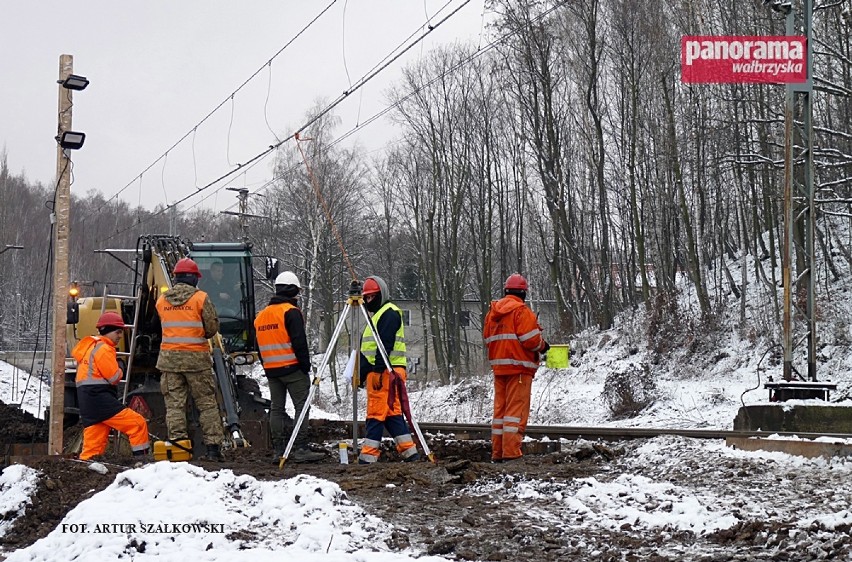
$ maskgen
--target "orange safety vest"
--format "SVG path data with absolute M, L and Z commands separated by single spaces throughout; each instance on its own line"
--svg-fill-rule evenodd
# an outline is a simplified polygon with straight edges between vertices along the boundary
M 292 346 L 290 336 L 285 327 L 285 316 L 288 311 L 297 307 L 290 303 L 278 303 L 269 305 L 260 312 L 254 322 L 258 347 L 263 361 L 264 369 L 270 369 L 298 365 L 298 361 Z
M 207 295 L 204 291 L 199 290 L 188 299 L 183 305 L 173 305 L 162 295 L 155 304 L 161 320 L 162 330 L 162 338 L 161 349 L 176 351 L 208 352 L 210 348 L 203 329 L 202 312 Z

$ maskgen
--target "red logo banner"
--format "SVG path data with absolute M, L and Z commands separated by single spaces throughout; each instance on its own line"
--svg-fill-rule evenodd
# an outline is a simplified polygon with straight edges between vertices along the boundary
M 806 38 L 802 36 L 683 36 L 681 44 L 681 58 L 682 82 L 690 83 L 802 83 L 807 81 L 807 51 Z

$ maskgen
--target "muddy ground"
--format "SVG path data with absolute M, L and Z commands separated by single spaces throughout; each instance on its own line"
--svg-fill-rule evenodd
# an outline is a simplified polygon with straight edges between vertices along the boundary
M 701 449 L 681 451 L 682 460 L 670 466 L 638 467 L 631 462 L 631 451 L 640 445 L 638 441 L 616 444 L 581 442 L 564 444 L 560 452 L 529 456 L 503 465 L 489 463 L 489 443 L 430 438 L 437 462 L 400 463 L 388 444 L 381 463 L 371 466 L 340 464 L 336 444 L 341 436 L 313 434 L 316 441 L 325 443 L 326 460 L 312 464 L 287 463 L 282 470 L 272 463 L 268 451 L 257 448 L 226 451 L 226 462 L 193 461 L 210 470 L 225 468 L 263 480 L 287 478 L 303 472 L 335 482 L 362 508 L 396 527 L 384 540 L 391 551 L 410 548 L 456 560 L 530 561 L 597 560 L 601 561 L 852 560 L 852 543 L 849 526 L 829 530 L 797 527 L 795 517 L 778 508 L 754 512 L 769 514 L 759 517 L 750 512 L 748 505 L 776 495 L 779 506 L 801 502 L 804 507 L 821 501 L 810 486 L 779 488 L 778 479 L 749 460 L 730 461 L 725 465 L 695 458 Z M 742 522 L 729 529 L 701 535 L 669 528 L 634 528 L 629 522 L 613 529 L 565 508 L 565 502 L 546 492 L 570 489 L 577 479 L 592 476 L 601 481 L 612 480 L 624 472 L 641 473 L 695 489 L 729 487 L 731 496 L 743 495 Z M 108 454 L 104 459 L 110 471 L 106 476 L 93 472 L 85 462 L 53 457 L 18 459 L 44 473 L 31 505 L 0 541 L 0 549 L 7 552 L 25 547 L 51 532 L 72 508 L 109 485 L 117 473 L 134 463 L 130 457 Z M 829 470 L 820 485 L 828 489 L 839 487 Z M 541 494 L 525 495 L 522 489 L 532 483 Z

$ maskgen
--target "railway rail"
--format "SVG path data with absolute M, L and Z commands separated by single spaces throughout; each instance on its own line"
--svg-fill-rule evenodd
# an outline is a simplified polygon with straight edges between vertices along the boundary
M 583 439 L 615 441 L 629 439 L 650 438 L 669 435 L 701 439 L 718 439 L 758 437 L 767 438 L 772 436 L 793 437 L 804 439 L 813 439 L 824 437 L 839 439 L 852 439 L 852 433 L 818 433 L 764 431 L 741 431 L 713 429 L 645 428 L 558 426 L 531 425 L 526 428 L 526 435 L 533 438 L 566 439 Z M 465 440 L 476 439 L 490 439 L 491 427 L 487 424 L 441 423 L 420 422 L 419 424 L 424 433 L 435 435 L 452 435 L 457 439 Z M 343 421 L 312 420 L 312 426 L 332 429 L 342 436 L 351 431 L 352 421 Z M 363 436 L 363 422 L 360 422 L 359 436 Z

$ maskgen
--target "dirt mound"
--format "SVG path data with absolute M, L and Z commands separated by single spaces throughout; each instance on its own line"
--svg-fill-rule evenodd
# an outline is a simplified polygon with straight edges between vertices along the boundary
M 50 533 L 66 515 L 72 509 L 80 502 L 105 488 L 112 482 L 115 472 L 111 467 L 112 476 L 99 474 L 90 469 L 87 463 L 58 457 L 34 457 L 27 465 L 42 472 L 43 476 L 38 483 L 36 492 L 31 498 L 32 504 L 27 507 L 24 515 L 18 518 L 13 525 L 0 540 L 0 546 L 12 550 L 25 547 Z
M 48 438 L 48 430 L 46 422 L 19 408 L 0 402 L 0 442 L 4 445 L 15 443 L 25 443 L 46 442 Z

